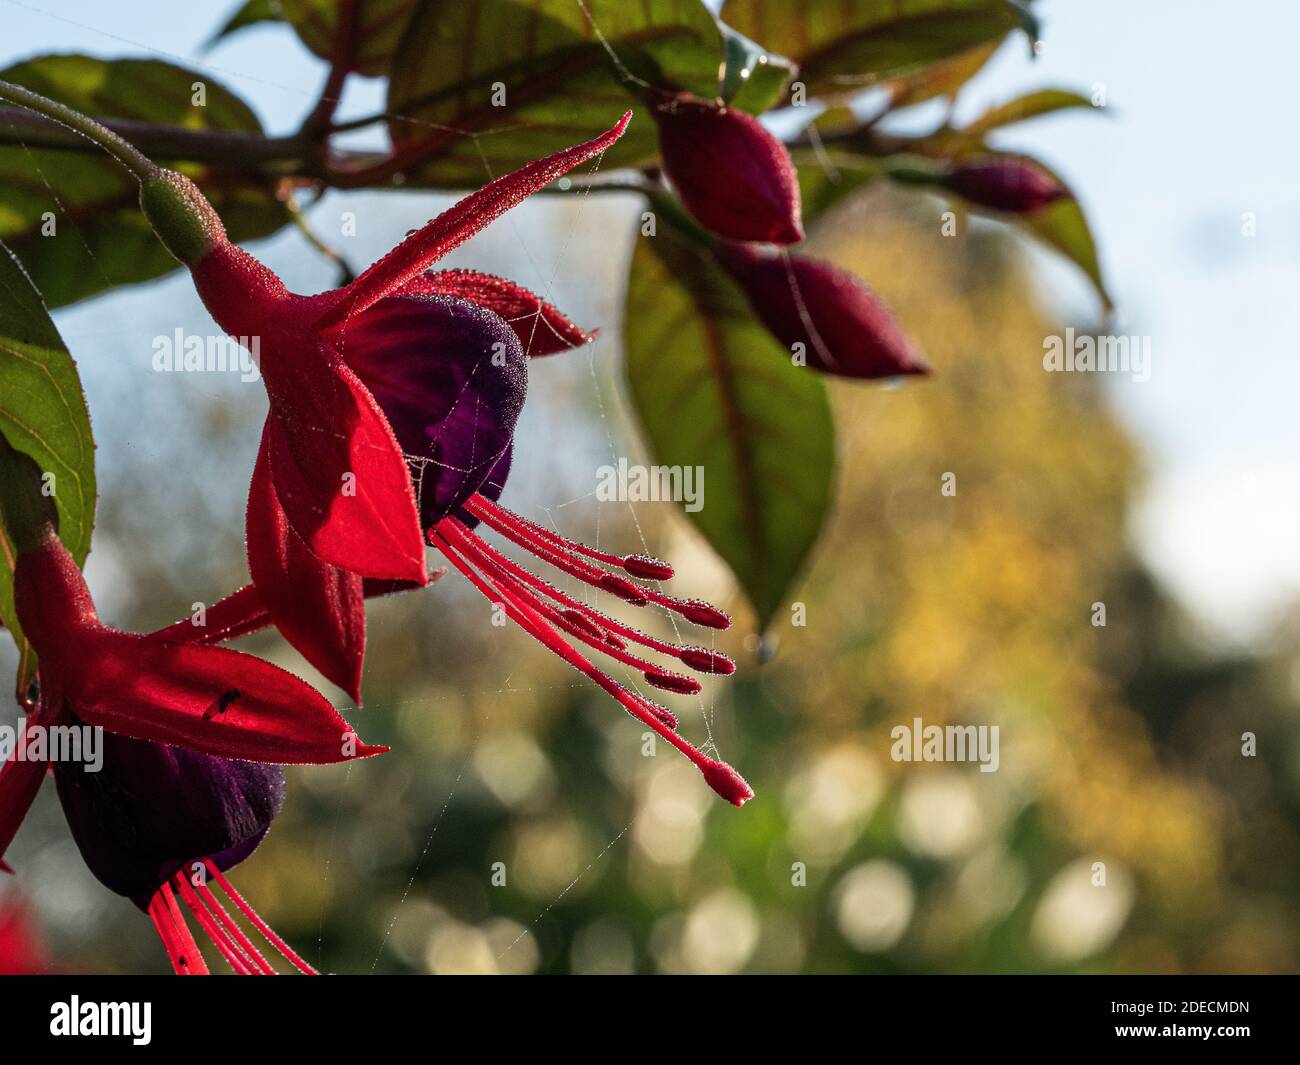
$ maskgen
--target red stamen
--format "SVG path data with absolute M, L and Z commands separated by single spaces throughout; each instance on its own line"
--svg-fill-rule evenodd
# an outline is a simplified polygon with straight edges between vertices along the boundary
M 702 690 L 702 686 L 699 681 L 678 673 L 650 668 L 642 672 L 648 683 L 661 690 L 677 694 L 688 695 L 698 694 Z
M 585 614 L 575 608 L 565 608 L 558 612 L 570 624 L 585 631 L 592 639 L 604 643 L 608 643 L 611 634 L 604 630 Z M 618 643 L 611 645 L 617 647 Z
M 209 975 L 209 970 L 174 897 L 169 883 L 164 883 L 154 897 L 152 905 L 156 904 L 157 910 L 154 922 L 177 975 Z
M 252 965 L 221 927 L 220 928 L 198 898 L 183 873 L 177 873 L 173 879 L 184 901 L 192 914 L 210 940 L 237 975 L 250 975 L 254 972 Z
M 647 683 L 662 690 L 687 695 L 697 694 L 701 689 L 700 683 L 693 678 L 661 669 L 655 664 L 626 651 L 622 641 L 611 642 L 608 635 L 585 616 L 574 610 L 559 610 L 543 601 L 516 581 L 491 559 L 490 550 L 480 544 L 483 556 L 480 563 L 489 573 L 495 582 L 508 585 L 545 619 L 594 649 L 617 661 L 641 671 Z M 666 710 L 664 721 L 671 721 L 670 727 L 677 728 L 677 718 Z M 469 536 L 471 532 L 456 519 L 450 517 L 462 534 Z
M 727 613 L 703 600 L 681 600 L 648 589 L 646 594 L 650 601 L 674 611 L 693 624 L 721 630 L 729 629 L 732 619 Z
M 544 561 L 588 584 L 606 591 L 637 607 L 652 602 L 677 613 L 690 623 L 724 630 L 731 625 L 731 618 L 724 612 L 702 600 L 682 600 L 651 589 L 644 588 L 619 575 L 609 573 L 563 552 L 571 549 L 572 542 L 519 517 L 476 494 L 466 505 L 466 509 L 507 538 Z M 621 556 L 607 556 L 622 565 L 624 561 Z M 650 563 L 668 564 L 650 558 Z
M 189 971 L 186 967 L 175 942 L 175 932 L 170 915 L 167 911 L 159 892 L 151 898 L 147 911 L 176 975 L 186 975 Z
M 275 969 L 242 930 L 209 887 L 205 883 L 194 887 L 196 892 L 207 908 L 221 923 L 232 938 L 234 938 L 244 954 L 267 975 L 275 975 Z
M 693 678 L 661 669 L 654 664 L 629 653 L 604 639 L 604 634 L 592 636 L 588 622 L 577 624 L 570 619 L 574 612 L 559 611 L 539 599 L 531 593 L 510 581 L 520 594 L 526 596 L 530 604 L 545 618 L 585 644 L 615 660 L 641 671 L 648 684 L 662 690 L 688 695 L 697 694 L 701 689 L 700 683 Z M 502 575 L 501 579 L 509 581 L 509 577 Z
M 579 652 L 559 635 L 528 602 L 528 594 L 510 581 L 501 579 L 501 570 L 483 551 L 481 542 L 456 521 L 443 521 L 429 533 L 430 539 L 465 576 L 492 602 L 502 602 L 509 616 L 558 656 L 591 679 L 612 696 L 635 718 L 648 726 L 697 766 L 712 788 L 737 807 L 753 795 L 752 791 L 735 770 L 721 762 L 709 758 L 678 735 L 662 718 L 663 709 L 630 691 L 596 668 Z M 476 565 L 498 576 L 495 582 L 476 570 Z
M 627 653 L 621 648 L 607 642 L 597 627 L 575 611 L 560 611 L 542 600 L 530 590 L 515 580 L 499 565 L 490 548 L 474 537 L 468 528 L 455 518 L 448 519 L 473 548 L 472 559 L 497 586 L 511 591 L 522 603 L 548 621 L 586 644 L 616 660 L 641 670 L 648 681 L 658 687 L 668 687 L 665 678 L 677 677 L 679 683 L 695 684 L 695 691 L 699 690 L 698 684 L 691 679 L 662 671 L 654 664 Z M 678 718 L 668 709 L 638 696 L 648 710 L 670 729 L 676 730 L 679 726 Z M 582 618 L 582 622 L 576 623 L 565 614 Z
M 567 608 L 560 613 L 566 616 L 575 615 L 583 618 L 582 622 L 570 620 L 592 630 L 600 632 L 605 642 L 620 650 L 625 647 L 624 638 L 647 648 L 677 658 L 696 671 L 721 675 L 729 675 L 734 672 L 735 665 L 726 655 L 701 648 L 684 648 L 641 632 L 592 608 L 554 587 L 475 536 L 474 541 L 480 550 L 487 553 L 496 564 L 506 570 L 510 576 Z
M 215 917 L 183 872 L 178 872 L 174 878 L 185 902 L 213 943 L 239 975 L 274 975 L 274 970 L 265 964 L 265 958 L 259 966 L 253 955 L 257 952 L 250 946 L 246 950 Z
M 465 505 L 465 509 L 493 528 L 504 533 L 497 523 L 531 532 L 558 548 L 610 565 L 620 567 L 633 576 L 642 579 L 660 581 L 671 579 L 674 574 L 672 566 L 667 562 L 645 555 L 618 555 L 593 548 L 548 529 L 537 523 L 512 512 L 484 496 L 476 494 Z
M 308 975 L 319 975 L 316 970 L 303 960 L 257 913 L 253 908 L 234 888 L 210 859 L 205 859 L 204 863 L 211 875 L 223 889 L 230 900 L 280 954 L 302 972 Z
M 697 671 L 717 675 L 732 675 L 735 670 L 735 664 L 729 657 L 723 654 L 702 648 L 684 648 L 679 651 L 678 656 L 684 664 Z

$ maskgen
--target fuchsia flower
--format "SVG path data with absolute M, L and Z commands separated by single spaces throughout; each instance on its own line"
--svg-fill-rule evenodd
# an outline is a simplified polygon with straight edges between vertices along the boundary
M 332 763 L 381 753 L 388 748 L 366 746 L 327 700 L 299 678 L 255 657 L 228 649 L 122 632 L 100 622 L 80 570 L 48 523 L 36 536 L 19 541 L 14 590 L 18 619 L 39 657 L 40 704 L 28 715 L 26 730 L 73 721 L 96 725 L 125 737 L 180 746 L 205 755 L 267 763 Z M 38 760 L 18 757 L 17 748 L 0 769 L 0 859 L 36 796 L 47 767 Z
M 929 373 L 929 369 L 915 344 L 904 332 L 888 309 L 866 284 L 852 274 L 829 263 L 806 256 L 782 252 L 766 252 L 745 244 L 727 243 L 715 247 L 715 255 L 741 285 L 756 315 L 780 342 L 790 348 L 801 344 L 808 366 L 843 377 L 869 379 Z
M 17 617 L 40 658 L 39 699 L 27 716 L 23 739 L 0 769 L 0 858 L 5 853 L 50 769 L 47 747 L 34 743 L 39 729 L 87 723 L 104 727 L 102 763 L 96 772 L 79 763 L 59 762 L 51 766 L 66 817 L 85 862 L 100 881 L 149 912 L 176 972 L 208 972 L 179 907 L 182 903 L 237 973 L 274 971 L 205 883 L 210 874 L 234 904 L 284 957 L 303 971 L 311 971 L 226 882 L 223 873 L 253 853 L 283 801 L 284 762 L 336 762 L 386 751 L 359 743 L 344 719 L 306 683 L 268 663 L 236 651 L 117 631 L 99 621 L 83 577 L 47 520 L 33 532 L 12 496 L 5 497 L 5 514 L 18 547 L 14 586 Z
M 949 170 L 942 180 L 943 185 L 975 204 L 1012 213 L 1033 213 L 1060 199 L 1068 197 L 1069 193 L 1052 175 L 1026 160 L 1012 156 L 989 156 L 957 164 Z
M 724 107 L 683 93 L 653 107 L 651 112 L 657 122 L 664 170 L 686 209 L 703 227 L 727 239 L 785 244 L 795 243 L 804 239 L 797 172 L 785 146 L 753 116 L 736 108 Z
M 228 883 L 223 874 L 254 853 L 284 801 L 284 771 L 281 766 L 213 757 L 176 746 L 103 733 L 102 761 L 96 772 L 79 763 L 57 762 L 52 768 L 65 817 L 86 864 L 105 887 L 128 898 L 148 913 L 177 974 L 207 974 L 207 966 L 183 915 L 182 904 L 237 974 L 275 972 L 206 883 L 214 878 L 232 903 L 284 958 L 305 973 L 314 972 Z M 22 760 L 8 762 L 0 772 L 0 854 L 7 845 L 51 766 L 27 752 Z M 28 716 L 26 732 L 53 724 L 82 724 L 74 713 L 42 697 L 40 709 Z
M 673 713 L 615 681 L 576 649 L 574 640 L 636 670 L 655 688 L 687 695 L 701 690 L 698 681 L 634 654 L 629 643 L 670 656 L 695 671 L 729 675 L 735 666 L 724 654 L 660 641 L 593 610 L 505 557 L 472 530 L 480 522 L 560 571 L 633 605 L 657 604 L 696 624 L 725 629 L 731 619 L 709 604 L 675 598 L 631 580 L 667 580 L 672 568 L 655 559 L 601 552 L 573 543 L 505 510 L 496 501 L 508 475 L 515 424 L 527 393 L 527 351 L 541 355 L 590 338 L 556 310 L 508 281 L 466 271 L 423 274 L 426 267 L 532 192 L 603 150 L 623 133 L 631 114 L 603 135 L 498 179 L 442 214 L 344 288 L 316 297 L 293 296 L 263 265 L 225 239 L 216 216 L 186 179 L 164 172 L 143 187 L 142 203 L 174 252 L 189 264 L 200 293 L 221 326 L 234 335 L 262 335 L 262 368 L 272 406 L 249 493 L 248 554 L 255 595 L 236 600 L 245 616 L 218 611 L 220 632 L 248 632 L 260 610 L 330 679 L 356 692 L 364 644 L 364 577 L 419 584 L 427 575 L 410 567 L 409 523 L 526 631 L 613 696 L 624 708 L 687 755 L 718 793 L 739 806 L 753 794 L 736 770 L 707 756 L 679 737 Z M 341 496 L 336 485 L 357 465 L 358 499 L 363 476 L 376 478 L 361 507 Z M 394 464 L 403 473 L 401 491 L 392 486 Z
M 476 306 L 495 323 L 506 318 L 521 345 L 532 354 L 549 354 L 592 338 L 535 295 L 504 279 L 464 270 L 424 274 L 427 267 L 533 192 L 604 149 L 622 134 L 631 114 L 599 138 L 543 159 L 488 185 L 427 224 L 349 285 L 311 298 L 292 294 L 267 267 L 227 240 L 221 222 L 197 188 L 180 175 L 160 169 L 142 179 L 142 205 L 165 243 L 190 268 L 200 295 L 218 323 L 233 336 L 260 337 L 261 368 L 271 405 L 250 492 L 248 516 L 248 565 L 262 602 L 282 633 L 309 661 L 358 700 L 364 647 L 364 578 L 416 586 L 427 581 L 423 530 L 406 455 L 447 465 L 450 454 L 427 455 L 428 438 L 399 439 L 380 404 L 418 406 L 419 396 L 385 384 L 405 374 L 439 374 L 437 351 L 462 340 L 472 343 L 482 326 L 456 321 Z M 480 479 L 481 444 L 467 475 Z M 508 462 L 508 455 L 492 454 L 490 462 Z

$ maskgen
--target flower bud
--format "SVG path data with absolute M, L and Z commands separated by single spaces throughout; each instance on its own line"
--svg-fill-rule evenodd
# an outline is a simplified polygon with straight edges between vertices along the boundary
M 1009 156 L 989 156 L 959 165 L 950 170 L 941 183 L 973 204 L 1013 213 L 1028 213 L 1040 210 L 1053 202 L 1069 195 L 1066 189 L 1051 175 L 1026 160 Z
M 795 168 L 784 146 L 752 116 L 736 108 L 721 107 L 684 94 L 652 111 L 658 124 L 663 167 L 685 208 L 703 227 L 729 239 L 787 244 L 803 240 L 799 190 Z
M 802 351 L 807 365 L 822 371 L 846 377 L 868 379 L 930 372 L 915 346 L 880 299 L 856 276 L 831 264 L 805 256 L 766 254 L 744 245 L 724 245 L 717 250 L 719 261 L 740 282 L 756 315 L 791 353 Z

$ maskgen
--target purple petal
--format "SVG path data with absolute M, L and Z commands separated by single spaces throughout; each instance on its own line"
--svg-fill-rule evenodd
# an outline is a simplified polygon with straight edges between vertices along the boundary
M 219 868 L 229 869 L 252 853 L 284 803 L 284 770 L 280 766 L 219 758 L 160 743 L 133 739 L 105 731 L 101 735 L 103 762 L 98 772 L 90 772 L 84 762 L 55 762 L 54 772 L 58 793 L 73 836 L 88 867 L 104 885 L 144 907 L 161 884 L 193 862 L 212 856 Z
M 386 298 L 349 322 L 336 341 L 341 355 L 377 399 L 411 465 L 424 528 L 430 528 L 481 489 L 498 494 L 508 471 L 514 427 L 526 395 L 527 363 L 515 333 L 503 319 L 479 305 L 456 298 L 437 296 L 403 296 Z

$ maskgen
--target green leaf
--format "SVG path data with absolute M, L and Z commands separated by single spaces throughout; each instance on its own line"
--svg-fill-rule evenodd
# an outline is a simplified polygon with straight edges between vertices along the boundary
M 96 501 L 94 446 L 88 412 L 76 368 L 37 291 L 12 252 L 0 244 L 0 431 L 10 446 L 32 458 L 53 480 L 49 482 L 58 512 L 60 537 L 80 566 L 90 548 Z M 0 616 L 19 647 L 20 661 L 17 691 L 21 699 L 35 674 L 35 655 L 21 632 L 14 610 L 13 589 L 14 548 L 0 517 Z
M 720 25 L 724 46 L 724 60 L 719 93 L 724 102 L 754 114 L 761 114 L 776 105 L 783 99 L 787 85 L 798 68 L 789 59 L 766 52 L 762 47 L 725 25 Z
M 1113 309 L 1113 302 L 1102 275 L 1096 244 L 1083 209 L 1072 192 L 1069 198 L 1061 199 L 1030 215 L 1012 216 L 1011 220 L 1036 239 L 1076 264 L 1088 278 L 1107 312 Z M 1039 166 L 1051 173 L 1042 163 L 1034 160 Z
M 982 137 L 992 130 L 1032 118 L 1067 109 L 1081 108 L 1100 111 L 1104 109 L 1094 107 L 1090 99 L 1078 93 L 1060 89 L 1045 89 L 1030 93 L 992 108 L 961 130 L 959 134 L 969 137 Z
M 925 67 L 915 73 L 891 81 L 891 107 L 898 108 L 913 106 L 939 97 L 954 98 L 963 87 L 978 74 L 997 51 L 1001 40 L 979 46 Z
M 398 147 L 420 152 L 422 162 L 406 173 L 409 180 L 446 187 L 470 187 L 609 128 L 629 106 L 642 112 L 606 157 L 605 166 L 631 165 L 657 156 L 656 126 L 644 113 L 645 98 L 659 90 L 686 90 L 708 99 L 717 96 L 724 47 L 716 21 L 699 0 L 517 0 L 482 0 L 476 4 L 432 3 L 422 5 L 414 16 L 392 69 L 387 108 L 391 135 Z
M 1096 244 L 1086 217 L 1074 193 L 1058 174 L 1039 160 L 1021 153 L 1015 154 L 1052 176 L 1070 195 L 1034 212 L 1015 214 L 997 211 L 956 198 L 971 211 L 992 217 L 1016 226 L 1035 239 L 1068 259 L 1081 269 L 1094 288 L 1106 311 L 1113 309 L 1113 303 L 1102 274 Z M 922 156 L 900 156 L 889 159 L 888 173 L 898 181 L 935 191 L 940 170 L 934 169 L 933 181 L 927 179 L 925 167 L 935 165 Z M 963 154 L 963 158 L 989 153 L 980 145 Z M 955 194 L 944 190 L 943 194 L 955 198 Z
M 754 317 L 744 294 L 707 253 L 677 239 L 662 225 L 658 236 L 640 238 L 634 255 L 627 297 L 624 340 L 629 391 L 656 464 L 703 468 L 703 507 L 689 517 L 732 570 L 756 611 L 760 627 L 765 627 L 790 591 L 819 535 L 831 498 L 835 448 L 834 428 L 825 382 L 815 371 L 792 365 L 790 354 Z
M 921 70 L 925 67 L 998 39 L 1018 28 L 1035 32 L 1024 7 L 1013 0 L 802 0 L 727 0 L 721 15 L 726 22 L 740 32 L 798 62 L 801 78 L 815 96 L 846 93 Z
M 351 69 L 370 76 L 387 76 L 412 14 L 418 5 L 418 0 L 358 0 L 357 50 L 353 58 Z M 327 61 L 333 61 L 339 29 L 341 4 L 338 0 L 277 0 L 283 16 L 293 27 L 304 44 L 317 56 Z
M 258 23 L 280 21 L 279 0 L 248 0 L 213 35 L 206 44 L 209 48 L 220 40 L 238 31 Z
M 136 181 L 103 153 L 31 148 L 21 144 L 0 146 L 0 237 L 19 255 L 50 307 L 62 306 L 120 284 L 148 281 L 180 267 L 156 238 L 139 209 Z M 243 102 L 203 74 L 156 60 L 107 61 L 80 55 L 51 55 L 22 62 L 0 73 L 0 78 L 22 85 L 96 117 L 119 117 L 190 128 L 261 133 L 260 122 Z M 184 164 L 178 167 L 198 183 L 220 213 L 233 240 L 240 241 L 268 235 L 288 221 L 269 179 L 238 177 L 209 166 Z M 194 104 L 195 84 L 204 86 L 205 103 Z

